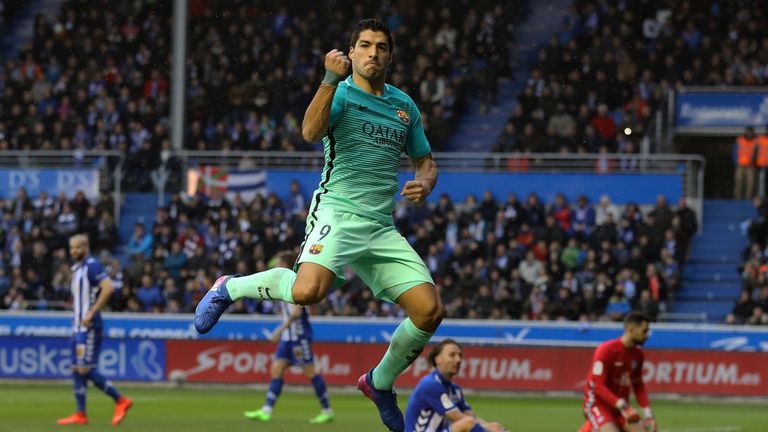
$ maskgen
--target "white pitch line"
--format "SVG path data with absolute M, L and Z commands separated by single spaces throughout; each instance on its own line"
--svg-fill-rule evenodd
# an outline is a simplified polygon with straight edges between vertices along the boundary
M 742 426 L 714 426 L 716 427 L 698 428 L 694 428 L 664 429 L 659 432 L 737 432 L 742 430 Z

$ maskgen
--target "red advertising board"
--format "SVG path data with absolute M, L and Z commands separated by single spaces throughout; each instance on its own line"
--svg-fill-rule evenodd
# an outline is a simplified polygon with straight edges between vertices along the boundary
M 768 353 L 746 353 L 738 352 L 653 350 L 647 351 L 644 367 L 644 378 L 650 391 L 659 392 L 695 394 L 744 395 L 759 396 L 768 395 Z
M 581 391 L 592 355 L 592 349 L 568 348 L 467 347 L 464 350 L 464 360 L 461 375 L 457 380 L 464 388 L 525 391 L 536 390 Z M 655 350 L 646 352 L 645 377 L 649 391 L 694 394 L 751 395 L 768 395 L 768 353 L 745 353 Z M 275 345 L 264 342 L 224 341 L 180 341 L 172 340 L 167 342 L 167 370 L 169 374 L 183 373 L 190 382 L 266 383 L 269 379 L 269 370 Z M 377 363 L 386 349 L 384 344 L 315 343 L 313 347 L 318 370 L 330 385 L 354 385 L 358 376 Z M 413 387 L 428 370 L 424 355 L 397 380 L 400 387 Z M 285 377 L 288 383 L 307 383 L 300 370 L 294 369 Z

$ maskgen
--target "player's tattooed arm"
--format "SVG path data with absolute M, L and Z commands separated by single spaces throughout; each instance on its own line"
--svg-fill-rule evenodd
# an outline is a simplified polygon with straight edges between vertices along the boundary
M 330 121 L 330 113 L 334 95 L 338 84 L 349 69 L 350 61 L 343 52 L 334 49 L 326 54 L 324 62 L 326 73 L 322 83 L 315 94 L 306 111 L 302 125 L 302 135 L 305 140 L 309 142 L 317 142 L 327 133 Z
M 419 158 L 411 158 L 413 164 L 416 172 L 414 180 L 406 182 L 400 195 L 405 197 L 412 202 L 421 202 L 425 200 L 427 196 L 431 193 L 437 181 L 437 165 L 432 158 L 431 153 Z

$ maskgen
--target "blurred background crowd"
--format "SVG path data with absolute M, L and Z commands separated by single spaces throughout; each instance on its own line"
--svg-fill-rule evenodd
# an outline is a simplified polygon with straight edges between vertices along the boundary
M 396 55 L 388 80 L 409 94 L 418 104 L 433 151 L 441 150 L 474 100 L 481 115 L 499 104 L 499 80 L 524 77 L 516 104 L 490 152 L 636 153 L 653 120 L 651 113 L 666 106 L 670 90 L 685 85 L 758 86 L 768 82 L 768 30 L 764 3 L 747 10 L 735 2 L 574 0 L 559 28 L 525 71 L 514 69 L 515 24 L 528 12 L 525 1 L 396 1 L 373 5 L 343 0 L 322 2 L 311 8 L 302 2 L 190 1 L 184 148 L 225 153 L 234 150 L 283 151 L 319 150 L 318 143 L 304 143 L 299 130 L 304 111 L 320 79 L 323 52 L 348 46 L 348 24 L 367 16 L 382 16 L 395 35 Z M 131 239 L 118 237 L 110 194 L 90 203 L 82 193 L 73 198 L 26 195 L 24 189 L 2 201 L 0 228 L 0 308 L 65 308 L 69 293 L 65 237 L 80 230 L 88 233 L 95 253 L 103 258 L 119 290 L 109 307 L 117 311 L 189 312 L 219 273 L 253 273 L 274 265 L 278 253 L 295 254 L 303 236 L 308 190 L 276 191 L 251 201 L 180 194 L 182 168 L 172 155 L 169 136 L 170 2 L 152 0 L 124 2 L 72 0 L 63 2 L 59 12 L 35 19 L 32 42 L 3 60 L 0 75 L 0 150 L 70 150 L 74 158 L 86 150 L 114 150 L 125 156 L 123 188 L 135 191 L 153 191 L 152 172 L 162 165 L 170 171 L 172 203 L 157 210 L 156 219 L 137 226 Z M 656 316 L 673 297 L 696 227 L 696 216 L 683 200 L 668 204 L 662 195 L 652 208 L 613 205 L 610 199 L 542 202 L 533 192 L 527 196 L 493 197 L 487 194 L 418 207 L 398 206 L 395 222 L 433 272 L 450 317 L 617 320 L 632 308 Z M 743 290 L 728 321 L 755 324 L 768 323 L 768 284 L 766 280 L 766 205 L 761 200 L 749 229 L 751 244 L 744 255 Z M 316 308 L 319 314 L 384 316 L 401 314 L 397 308 L 376 301 L 353 275 Z M 607 156 L 596 172 L 636 170 L 636 164 Z M 271 313 L 270 303 L 237 302 L 234 313 Z M 20 2 L 2 1 L 5 20 L 13 16 Z
M 436 205 L 409 206 L 402 200 L 395 211 L 396 224 L 431 270 L 450 318 L 621 320 L 628 311 L 636 308 L 655 318 L 674 295 L 692 237 L 697 229 L 696 216 L 683 199 L 673 207 L 660 195 L 655 206 L 643 210 L 634 204 L 619 207 L 606 196 L 592 204 L 583 196 L 571 204 L 561 195 L 546 204 L 534 192 L 522 198 L 512 194 L 498 203 L 488 191 L 480 196 L 469 195 L 462 203 L 443 195 Z M 185 199 L 175 194 L 168 205 L 158 209 L 154 221 L 136 225 L 131 238 L 118 240 L 108 194 L 91 204 L 81 193 L 71 202 L 61 197 L 28 197 L 23 190 L 3 208 L 2 240 L 3 248 L 0 282 L 3 309 L 54 309 L 66 307 L 71 276 L 65 248 L 68 235 L 80 231 L 88 233 L 94 254 L 102 259 L 118 290 L 110 304 L 111 310 L 138 312 L 190 312 L 220 274 L 249 274 L 275 266 L 282 255 L 295 260 L 305 227 L 307 196 L 294 181 L 290 193 L 280 198 L 275 192 L 248 202 L 239 198 Z M 349 272 L 346 285 L 332 291 L 326 300 L 315 307 L 315 313 L 326 315 L 396 316 L 403 314 L 399 307 L 376 300 L 361 280 Z M 233 313 L 273 313 L 271 302 L 237 301 Z M 126 260 L 112 258 L 121 243 Z

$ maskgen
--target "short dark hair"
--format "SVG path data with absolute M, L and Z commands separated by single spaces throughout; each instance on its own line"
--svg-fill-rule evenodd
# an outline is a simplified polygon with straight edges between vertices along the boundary
M 629 313 L 624 320 L 624 329 L 632 325 L 640 325 L 645 322 L 646 324 L 651 322 L 650 318 L 646 315 L 640 312 L 635 311 Z
M 450 338 L 446 338 L 441 341 L 432 347 L 428 355 L 428 362 L 432 367 L 436 367 L 435 358 L 441 353 L 445 346 L 450 345 L 455 345 L 461 349 L 461 345 L 455 340 Z
M 359 38 L 361 32 L 365 30 L 371 30 L 384 33 L 387 36 L 390 54 L 394 48 L 394 39 L 388 26 L 381 20 L 373 18 L 368 19 L 363 19 L 356 24 L 351 35 L 350 42 L 350 47 L 354 47 Z

